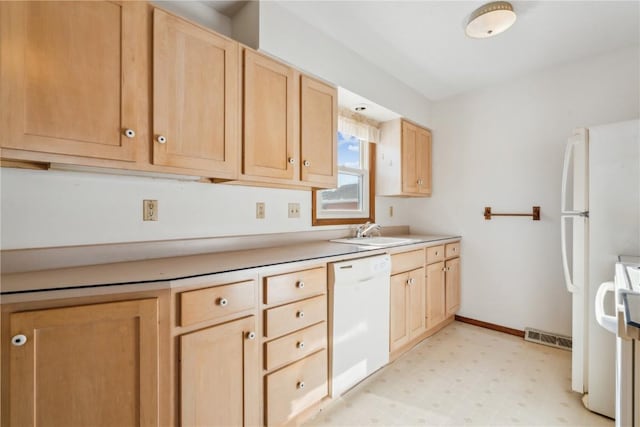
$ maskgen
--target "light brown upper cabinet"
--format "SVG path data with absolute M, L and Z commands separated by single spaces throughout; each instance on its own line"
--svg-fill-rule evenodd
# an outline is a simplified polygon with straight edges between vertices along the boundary
M 238 101 L 238 43 L 158 9 L 153 11 L 153 163 L 157 165 L 191 169 L 209 172 L 206 176 L 231 179 L 236 177 L 238 154 Z
M 296 110 L 298 86 L 293 68 L 246 48 L 243 51 L 243 102 L 243 173 L 256 179 L 267 178 L 274 178 L 287 181 L 293 180 L 299 170 L 299 154 L 296 131 Z
M 432 139 L 430 130 L 423 128 L 401 119 L 384 122 L 381 128 L 381 142 L 377 144 L 376 183 L 376 195 L 426 197 L 431 195 L 432 190 L 431 167 Z
M 243 68 L 243 151 L 242 180 L 258 182 L 324 188 L 334 188 L 337 182 L 337 92 L 335 88 L 301 74 L 287 65 L 245 47 L 242 54 Z
M 305 182 L 310 183 L 315 187 L 326 187 L 331 188 L 337 186 L 337 94 L 336 89 L 309 77 L 302 75 L 300 80 L 301 86 L 300 137 L 302 169 L 300 179 Z
M 142 82 L 147 79 L 143 58 L 146 54 L 146 22 L 147 4 L 143 2 L 0 2 L 0 38 L 2 45 L 0 52 L 0 79 L 2 86 L 0 105 L 0 147 L 37 152 L 73 155 L 103 159 L 135 161 L 137 146 L 147 143 L 145 110 L 146 94 Z

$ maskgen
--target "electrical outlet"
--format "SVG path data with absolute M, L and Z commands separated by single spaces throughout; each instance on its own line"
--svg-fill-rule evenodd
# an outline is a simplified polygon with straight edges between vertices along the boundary
M 158 221 L 158 200 L 143 200 L 143 221 Z
M 389 206 L 389 217 L 393 217 L 394 213 L 394 208 L 393 206 Z
M 288 217 L 291 218 L 300 218 L 300 204 L 298 203 L 289 203 L 288 206 Z
M 265 217 L 265 203 L 263 202 L 257 202 L 256 205 L 256 219 L 264 219 Z

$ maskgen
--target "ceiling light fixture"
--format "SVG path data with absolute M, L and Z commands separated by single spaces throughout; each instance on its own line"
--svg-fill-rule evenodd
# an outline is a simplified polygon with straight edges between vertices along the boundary
M 494 36 L 506 30 L 512 26 L 516 19 L 516 15 L 511 4 L 505 1 L 496 1 L 484 5 L 477 9 L 470 15 L 465 32 L 467 36 L 474 38 L 486 38 Z
M 354 107 L 354 111 L 359 112 L 365 111 L 367 109 L 367 105 L 365 104 L 359 104 L 355 106 Z

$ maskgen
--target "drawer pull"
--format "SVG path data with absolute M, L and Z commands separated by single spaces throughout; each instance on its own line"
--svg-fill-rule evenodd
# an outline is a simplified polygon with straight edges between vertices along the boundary
M 298 283 L 297 281 L 296 287 L 300 289 L 302 289 L 306 286 L 305 285 L 304 281 L 299 281 Z
M 305 314 L 304 311 L 299 311 L 296 313 L 296 317 L 299 318 L 304 318 Z
M 304 350 L 305 345 L 304 341 L 299 341 L 301 342 L 298 342 L 296 346 L 297 348 L 302 350 L 303 348 Z
M 255 332 L 251 331 L 252 332 L 247 333 L 246 337 L 250 340 L 254 340 L 256 336 Z
M 20 346 L 24 345 L 27 341 L 27 337 L 24 335 L 21 334 L 13 336 L 11 341 L 14 346 Z
M 305 388 L 305 383 L 302 381 L 301 381 L 297 383 L 297 388 L 301 390 Z
M 218 305 L 223 306 L 223 307 L 228 305 L 228 300 L 225 298 L 220 298 L 218 301 Z

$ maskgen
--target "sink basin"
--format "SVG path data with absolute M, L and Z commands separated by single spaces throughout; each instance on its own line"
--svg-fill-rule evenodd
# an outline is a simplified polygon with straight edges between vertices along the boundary
M 406 244 L 415 243 L 420 242 L 420 240 L 408 238 L 384 237 L 369 237 L 357 238 L 348 238 L 331 240 L 331 242 L 351 244 L 353 245 L 366 246 L 385 247 Z

